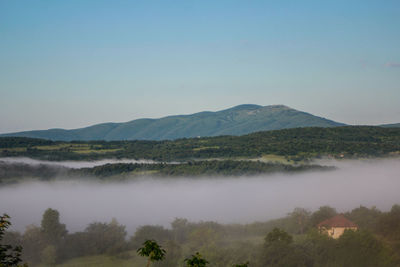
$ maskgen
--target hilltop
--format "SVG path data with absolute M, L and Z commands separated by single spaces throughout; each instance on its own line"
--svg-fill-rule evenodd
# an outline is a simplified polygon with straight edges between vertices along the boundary
M 138 119 L 123 123 L 105 123 L 83 128 L 70 130 L 60 129 L 55 129 L 30 131 L 2 134 L 1 136 L 27 137 L 63 141 L 82 140 L 80 141 L 101 140 L 111 141 L 116 140 L 172 140 L 181 138 L 204 137 L 227 135 L 242 135 L 260 131 L 274 130 L 303 127 L 328 127 L 343 126 L 344 124 L 323 118 L 282 105 L 259 106 L 259 105 L 246 104 L 215 112 L 206 111 L 187 115 L 182 115 L 170 116 L 157 119 Z

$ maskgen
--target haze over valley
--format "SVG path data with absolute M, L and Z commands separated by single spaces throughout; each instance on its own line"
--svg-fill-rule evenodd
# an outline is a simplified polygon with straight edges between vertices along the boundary
M 13 229 L 22 231 L 31 223 L 40 224 L 41 214 L 49 207 L 60 210 L 62 220 L 68 227 L 68 231 L 81 231 L 90 223 L 96 221 L 105 222 L 115 218 L 126 227 L 131 234 L 139 226 L 149 224 L 159 224 L 167 227 L 176 217 L 185 218 L 191 221 L 214 221 L 222 223 L 251 223 L 255 221 L 264 221 L 282 217 L 297 207 L 315 210 L 324 205 L 330 205 L 340 211 L 346 211 L 362 205 L 368 207 L 375 206 L 383 210 L 389 210 L 392 205 L 400 202 L 399 187 L 400 159 L 391 160 L 331 161 L 328 163 L 338 166 L 337 170 L 326 172 L 309 172 L 297 174 L 276 174 L 247 177 L 208 177 L 173 179 L 169 178 L 138 178 L 129 182 L 103 182 L 79 179 L 49 182 L 30 182 L 0 187 L 0 210 L 7 210 L 13 219 Z

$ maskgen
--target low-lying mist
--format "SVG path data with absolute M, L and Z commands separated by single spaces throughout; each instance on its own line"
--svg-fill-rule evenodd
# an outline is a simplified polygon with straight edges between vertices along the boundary
M 90 168 L 107 164 L 124 163 L 148 163 L 146 164 L 156 163 L 155 161 L 149 160 L 145 160 L 123 159 L 107 159 L 88 161 L 52 161 L 40 160 L 24 157 L 4 157 L 0 159 L 0 161 L 7 163 L 21 163 L 35 166 L 36 165 L 43 165 L 58 166 L 77 169 L 78 168 Z
M 210 177 L 196 178 L 144 178 L 126 182 L 83 182 L 76 180 L 49 182 L 30 182 L 0 187 L 0 213 L 6 212 L 10 215 L 14 230 L 23 231 L 26 226 L 33 223 L 39 225 L 43 212 L 50 207 L 59 211 L 61 216 L 61 222 L 66 224 L 69 231 L 83 230 L 88 224 L 95 221 L 108 222 L 113 218 L 127 226 L 128 232 L 133 233 L 136 227 L 147 224 L 158 224 L 167 226 L 177 217 L 187 218 L 191 221 L 210 220 L 222 223 L 247 223 L 266 220 L 284 216 L 296 207 L 301 207 L 314 210 L 323 205 L 329 205 L 341 211 L 346 211 L 362 205 L 369 207 L 374 206 L 387 211 L 394 203 L 400 203 L 400 158 L 391 160 L 329 162 L 340 167 L 334 171 L 300 173 L 288 175 L 278 174 L 253 177 L 217 178 Z

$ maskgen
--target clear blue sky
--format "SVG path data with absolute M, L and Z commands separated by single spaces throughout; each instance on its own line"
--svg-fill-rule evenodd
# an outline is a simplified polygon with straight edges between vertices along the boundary
M 121 122 L 143 117 L 160 117 L 175 114 L 186 114 L 206 110 L 214 111 L 245 103 L 264 105 L 281 104 L 342 122 L 353 124 L 372 124 L 400 122 L 400 1 L 361 0 L 357 1 L 261 1 L 241 0 L 213 1 L 199 0 L 169 1 L 81 1 L 26 1 L 0 0 L 0 132 L 54 128 L 76 128 L 109 121 Z

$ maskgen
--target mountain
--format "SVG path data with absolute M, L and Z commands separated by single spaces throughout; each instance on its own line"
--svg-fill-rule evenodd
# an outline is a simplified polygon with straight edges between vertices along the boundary
M 387 124 L 379 125 L 380 127 L 391 128 L 400 128 L 400 123 L 395 123 L 393 124 Z
M 241 135 L 259 131 L 283 129 L 287 128 L 308 127 L 312 126 L 319 127 L 328 127 L 343 126 L 344 124 L 336 122 L 307 113 L 296 110 L 283 105 L 277 105 L 263 106 L 247 104 L 233 107 L 233 108 L 215 112 L 206 111 L 189 115 L 184 115 L 170 116 L 158 119 L 139 119 L 123 123 L 105 123 L 83 128 L 70 130 L 58 129 L 31 131 L 3 134 L 1 136 L 13 136 L 37 138 L 66 141 L 77 140 L 139 140 L 159 140 L 185 138 L 203 136 L 234 135 Z

